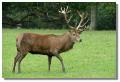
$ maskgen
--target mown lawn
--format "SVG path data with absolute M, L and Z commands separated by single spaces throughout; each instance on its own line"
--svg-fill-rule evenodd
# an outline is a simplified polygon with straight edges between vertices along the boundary
M 2 42 L 3 49 L 2 60 L 3 58 L 2 65 L 3 78 L 116 78 L 116 54 L 116 31 L 86 31 L 81 34 L 82 41 L 81 43 L 77 43 L 75 44 L 73 49 L 67 52 L 61 54 L 63 58 L 66 70 L 66 73 L 63 73 L 61 69 L 61 65 L 58 59 L 54 57 L 53 58 L 50 72 L 48 72 L 48 65 L 47 56 L 40 55 L 36 55 L 28 54 L 22 62 L 21 65 L 22 73 L 12 73 L 13 61 L 16 54 L 16 47 L 15 40 L 17 35 L 23 32 L 28 32 L 44 34 L 62 34 L 68 30 L 53 30 L 35 29 L 3 29 L 3 44 Z

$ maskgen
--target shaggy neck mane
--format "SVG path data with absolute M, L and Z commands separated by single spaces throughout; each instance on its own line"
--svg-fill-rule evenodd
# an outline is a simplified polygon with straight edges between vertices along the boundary
M 74 43 L 71 38 L 71 36 L 70 32 L 67 32 L 63 34 L 63 38 L 64 37 L 68 40 L 70 41 L 68 42 Z M 66 36 L 67 36 L 67 37 L 66 38 Z
M 60 36 L 64 38 L 61 39 L 61 43 L 63 44 L 60 50 L 60 52 L 63 52 L 69 50 L 73 48 L 74 43 L 71 38 L 70 33 L 71 32 L 67 32 L 62 35 Z

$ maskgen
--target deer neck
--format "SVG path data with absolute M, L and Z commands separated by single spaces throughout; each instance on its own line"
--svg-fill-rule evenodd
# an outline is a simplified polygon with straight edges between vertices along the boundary
M 64 36 L 70 43 L 76 43 L 74 42 L 73 42 L 71 36 L 70 32 L 66 32 L 64 35 Z
M 69 32 L 66 32 L 63 36 L 65 39 L 65 44 L 68 44 L 70 46 L 74 46 L 72 45 L 76 42 L 73 42 L 71 36 Z
M 72 42 L 70 35 L 70 34 L 71 33 L 67 32 L 62 35 L 63 39 L 62 41 L 63 45 L 62 44 L 60 52 L 63 52 L 69 50 L 73 48 L 74 42 Z

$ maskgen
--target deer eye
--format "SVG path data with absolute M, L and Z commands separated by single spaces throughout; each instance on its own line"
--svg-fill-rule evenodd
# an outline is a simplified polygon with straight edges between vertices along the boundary
M 75 34 L 72 35 L 75 36 Z

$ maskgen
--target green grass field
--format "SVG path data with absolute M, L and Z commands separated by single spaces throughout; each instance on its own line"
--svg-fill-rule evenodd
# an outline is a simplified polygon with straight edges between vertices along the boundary
M 16 41 L 15 43 L 16 37 L 17 35 L 24 32 L 28 32 L 44 34 L 58 34 L 56 35 L 62 34 L 68 30 L 57 30 L 31 29 L 3 29 L 3 40 L 2 47 L 3 45 L 2 64 L 2 73 L 4 78 L 114 78 L 115 80 L 117 71 L 116 64 L 116 31 L 86 31 L 81 34 L 82 41 L 81 43 L 77 43 L 75 44 L 73 49 L 67 52 L 61 54 L 63 58 L 66 70 L 66 73 L 63 73 L 61 69 L 61 65 L 58 59 L 54 57 L 53 58 L 50 72 L 48 72 L 48 63 L 47 56 L 41 55 L 36 55 L 28 54 L 24 59 L 21 64 L 21 67 L 22 73 L 12 73 L 13 62 L 14 58 L 16 55 Z

